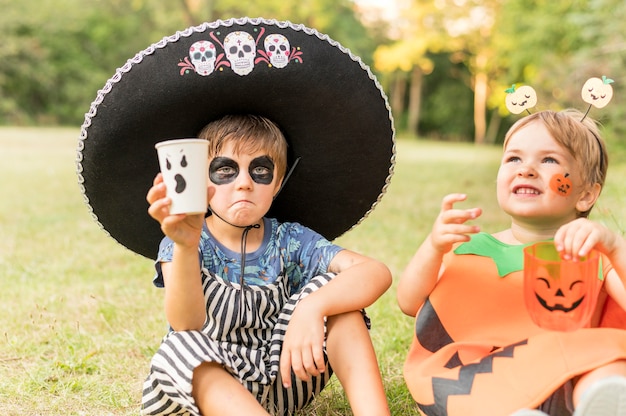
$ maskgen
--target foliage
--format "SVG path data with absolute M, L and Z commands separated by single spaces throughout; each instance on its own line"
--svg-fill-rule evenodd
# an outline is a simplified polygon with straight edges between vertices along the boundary
M 428 81 L 425 85 L 423 91 L 424 100 L 419 131 L 420 135 L 443 140 L 468 141 L 473 135 L 472 111 L 473 99 L 471 90 L 468 86 L 470 75 L 466 67 L 461 63 L 452 63 L 448 54 L 439 54 L 437 55 L 429 55 L 430 59 L 438 69 L 428 76 Z
M 26 1 L 0 0 L 0 29 L 4 38 L 0 48 L 0 124 L 80 124 L 96 93 L 125 61 L 163 37 L 203 21 L 245 16 L 288 19 L 314 27 L 354 50 L 367 61 L 374 47 L 356 16 L 349 1 L 316 0 L 305 3 L 280 1 L 246 2 L 227 0 L 183 0 L 175 2 L 164 0 L 68 0 Z
M 626 134 L 626 106 L 621 105 L 626 89 L 626 79 L 622 75 L 626 62 L 626 50 L 621 26 L 626 17 L 626 3 L 620 0 L 390 0 L 388 5 L 398 4 L 397 18 L 385 21 L 382 14 L 363 13 L 357 0 L 267 0 L 252 2 L 233 0 L 43 0 L 0 0 L 0 29 L 4 36 L 0 48 L 0 124 L 79 125 L 97 92 L 118 67 L 140 50 L 176 31 L 201 22 L 242 16 L 261 17 L 289 20 L 316 28 L 350 49 L 372 67 L 387 92 L 400 130 L 409 127 L 428 137 L 472 141 L 476 131 L 487 130 L 488 141 L 498 141 L 506 127 L 518 117 L 510 115 L 504 106 L 505 89 L 514 83 L 533 85 L 539 96 L 538 109 L 574 107 L 586 110 L 580 98 L 580 88 L 588 77 L 606 75 L 615 79 L 613 103 L 601 110 L 592 109 L 590 116 L 601 119 L 616 147 L 626 147 L 619 138 Z

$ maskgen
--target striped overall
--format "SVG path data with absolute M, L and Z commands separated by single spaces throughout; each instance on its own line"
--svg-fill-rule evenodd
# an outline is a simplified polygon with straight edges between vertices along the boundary
M 279 370 L 279 361 L 283 338 L 292 312 L 300 300 L 330 281 L 332 274 L 324 274 L 314 277 L 297 293 L 289 297 L 286 277 L 283 272 L 274 283 L 265 286 L 249 285 L 241 286 L 215 276 L 203 268 L 202 276 L 207 312 L 207 322 L 201 331 L 169 332 L 152 360 L 150 373 L 144 384 L 142 406 L 142 415 L 201 415 L 192 397 L 192 378 L 194 369 L 204 362 L 214 362 L 220 364 L 244 385 L 271 414 L 288 415 L 303 407 L 319 394 L 332 374 L 326 355 L 325 360 L 327 371 L 307 382 L 301 381 L 292 373 L 292 387 L 288 389 L 283 388 Z M 241 298 L 245 299 L 245 314 L 239 314 Z

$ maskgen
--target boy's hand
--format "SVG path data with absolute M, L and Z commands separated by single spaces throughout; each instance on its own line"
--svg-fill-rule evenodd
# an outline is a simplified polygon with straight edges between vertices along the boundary
M 306 308 L 306 297 L 297 306 L 293 312 L 285 334 L 280 359 L 280 371 L 285 389 L 291 387 L 291 369 L 300 380 L 308 381 L 311 376 L 318 376 L 325 371 L 323 346 L 324 340 L 324 317 L 316 313 L 315 308 Z
M 161 172 L 154 178 L 153 185 L 148 192 L 146 198 L 149 204 L 148 212 L 150 216 L 160 223 L 163 233 L 173 240 L 176 244 L 197 248 L 203 226 L 204 214 L 190 215 L 182 214 L 170 215 L 169 211 L 171 204 L 171 199 L 166 196 L 166 189 Z
M 575 260 L 587 255 L 594 248 L 605 254 L 610 256 L 616 248 L 617 241 L 616 234 L 602 225 L 586 218 L 579 218 L 560 227 L 554 237 L 554 244 L 564 260 Z
M 449 194 L 443 198 L 440 213 L 435 221 L 429 238 L 432 245 L 435 250 L 441 253 L 446 253 L 451 250 L 454 244 L 469 241 L 470 237 L 469 234 L 474 234 L 480 231 L 480 226 L 464 224 L 469 220 L 479 217 L 482 213 L 481 208 L 461 209 L 453 209 L 454 203 L 463 201 L 468 197 L 464 194 Z

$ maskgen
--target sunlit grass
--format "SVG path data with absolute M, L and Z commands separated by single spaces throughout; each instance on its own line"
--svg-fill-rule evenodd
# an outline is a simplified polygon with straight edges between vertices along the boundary
M 23 129 L 1 128 L 0 133 L 0 262 L 0 415 L 138 415 L 142 382 L 147 374 L 149 362 L 166 328 L 162 308 L 162 293 L 151 285 L 153 270 L 151 262 L 127 250 L 105 234 L 91 218 L 79 192 L 74 163 L 78 131 L 74 129 Z M 470 198 L 463 205 L 483 207 L 484 214 L 478 221 L 485 231 L 495 231 L 507 227 L 507 218 L 497 210 L 494 191 L 495 177 L 500 155 L 500 148 L 399 139 L 395 174 L 385 196 L 373 212 L 358 226 L 336 240 L 342 245 L 384 261 L 392 270 L 395 280 L 430 229 L 444 195 L 451 192 L 466 192 Z M 372 323 L 372 335 L 380 362 L 389 401 L 394 415 L 419 415 L 402 380 L 402 365 L 412 337 L 413 320 L 402 315 L 395 303 L 395 285 L 368 310 Z M 614 229 L 625 230 L 626 203 L 620 179 L 626 174 L 626 161 L 613 160 L 606 189 L 592 216 Z M 339 384 L 334 382 L 304 415 L 343 415 L 350 413 Z

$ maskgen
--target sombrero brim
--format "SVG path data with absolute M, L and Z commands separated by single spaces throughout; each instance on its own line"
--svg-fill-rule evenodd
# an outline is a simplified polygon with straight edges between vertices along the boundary
M 174 138 L 195 137 L 207 123 L 228 114 L 257 114 L 271 119 L 282 129 L 289 143 L 290 164 L 299 157 L 299 163 L 267 215 L 283 221 L 296 221 L 313 229 L 332 241 L 357 224 L 376 206 L 388 186 L 395 164 L 395 142 L 393 122 L 386 96 L 370 69 L 356 56 L 336 42 L 312 29 L 290 23 L 271 20 L 242 18 L 202 24 L 167 37 L 139 53 L 116 72 L 99 92 L 85 117 L 78 146 L 77 165 L 79 181 L 85 200 L 95 219 L 114 239 L 136 253 L 154 259 L 163 234 L 157 222 L 147 214 L 146 194 L 159 168 L 154 146 L 157 142 Z M 252 67 L 241 69 L 235 61 L 231 63 L 224 51 L 232 46 L 226 36 L 235 32 L 253 39 L 256 49 Z M 190 48 L 198 41 L 210 41 L 216 51 L 213 66 L 196 67 L 190 56 Z M 273 39 L 288 39 L 290 51 L 286 62 L 272 61 L 271 53 L 262 46 L 271 34 Z

